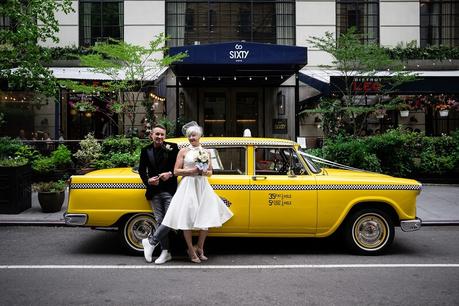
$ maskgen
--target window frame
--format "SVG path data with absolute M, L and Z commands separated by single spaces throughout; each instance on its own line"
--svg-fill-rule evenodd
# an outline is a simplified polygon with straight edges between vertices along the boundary
M 79 6 L 79 45 L 88 47 L 96 44 L 99 42 L 107 42 L 111 39 L 124 41 L 124 0 L 80 0 L 78 4 Z M 103 3 L 116 3 L 118 6 L 118 25 L 104 25 L 104 12 Z M 88 26 L 85 26 L 83 21 L 85 15 L 95 16 L 100 18 L 100 24 L 95 27 L 92 23 Z M 119 37 L 104 36 L 104 29 L 115 28 L 113 27 L 118 27 L 120 30 Z M 92 28 L 99 28 L 100 36 L 98 37 L 92 37 Z M 90 5 L 89 14 L 83 14 L 83 7 L 89 3 Z M 100 8 L 98 9 L 97 14 L 94 14 L 93 9 L 93 4 L 99 4 Z M 89 37 L 85 37 L 85 29 L 89 28 Z M 89 39 L 89 43 L 87 42 Z
M 376 5 L 375 14 L 364 13 L 362 16 L 363 19 L 373 16 L 376 20 L 374 25 L 368 25 L 368 23 L 361 26 L 362 31 L 355 27 L 357 31 L 355 32 L 361 35 L 360 40 L 364 43 L 371 43 L 380 44 L 380 5 L 379 0 L 364 0 L 360 1 L 356 0 L 336 0 L 336 35 L 338 36 L 348 31 L 352 26 L 349 26 L 349 21 L 348 19 L 346 28 L 341 26 L 341 21 L 342 17 L 347 19 L 349 14 L 345 15 L 346 16 L 341 15 L 341 11 L 344 11 L 348 13 L 351 11 L 349 8 L 356 8 L 355 11 L 361 11 L 359 7 L 363 6 L 363 11 L 369 11 L 371 5 Z M 369 33 L 369 29 L 373 29 L 375 37 L 373 38 L 369 38 L 368 33 Z M 346 9 L 347 5 L 349 7 Z M 344 6 L 341 8 L 340 6 Z
M 420 47 L 437 46 L 456 47 L 458 46 L 459 38 L 455 36 L 455 34 L 459 35 L 459 24 L 455 24 L 455 19 L 459 21 L 459 16 L 452 11 L 453 5 L 457 6 L 457 11 L 459 11 L 459 3 L 455 0 L 419 0 L 420 34 Z M 445 17 L 450 17 L 446 19 L 450 24 L 450 26 L 442 26 L 445 19 Z M 427 6 L 428 13 L 424 13 L 423 5 Z M 436 5 L 436 9 L 439 9 L 439 14 L 434 12 Z M 444 37 L 449 31 L 450 33 L 449 37 Z M 450 5 L 449 10 L 443 6 Z M 432 37 L 435 35 L 439 36 L 436 38 Z M 435 20 L 438 24 L 433 24 Z M 424 24 L 427 19 L 428 23 Z
M 208 144 L 210 145 L 202 144 L 203 148 L 207 150 L 217 150 L 217 153 L 219 149 L 242 149 L 244 157 L 244 172 L 239 174 L 233 173 L 212 173 L 215 175 L 236 175 L 241 176 L 248 175 L 248 156 L 247 154 L 248 150 L 247 146 L 241 145 L 234 146 L 230 145 L 216 145 Z M 242 169 L 237 168 L 241 171 Z

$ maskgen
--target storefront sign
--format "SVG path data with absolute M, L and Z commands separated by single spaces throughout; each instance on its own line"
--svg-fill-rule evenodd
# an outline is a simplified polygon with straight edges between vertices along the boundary
M 288 130 L 287 119 L 273 119 L 272 133 L 275 134 L 287 134 L 288 132 Z
M 352 82 L 352 91 L 356 93 L 379 93 L 382 87 L 381 79 L 379 78 L 355 78 Z
M 241 50 L 243 49 L 243 45 L 241 44 L 235 44 L 234 49 L 236 50 L 229 51 L 229 58 L 235 60 L 235 62 L 241 62 L 245 59 L 246 59 L 249 54 L 250 51 L 248 50 Z
M 389 79 L 385 79 L 381 77 L 352 77 L 348 79 L 348 83 L 353 94 L 376 94 L 380 93 L 384 88 L 385 84 L 389 83 Z M 331 79 L 331 88 L 330 86 L 332 92 L 338 92 L 342 93 L 347 91 L 346 88 L 346 78 L 338 76 L 332 76 Z

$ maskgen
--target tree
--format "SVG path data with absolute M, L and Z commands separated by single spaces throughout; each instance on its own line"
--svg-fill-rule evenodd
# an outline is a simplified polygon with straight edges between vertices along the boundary
M 322 65 L 322 67 L 337 70 L 343 80 L 341 86 L 331 89 L 340 92 L 337 95 L 325 98 L 324 97 L 316 109 L 306 110 L 301 113 L 316 112 L 323 114 L 323 129 L 326 136 L 331 137 L 340 133 L 345 133 L 348 129 L 352 135 L 359 135 L 363 129 L 368 115 L 378 109 L 394 109 L 400 106 L 400 100 L 396 97 L 392 97 L 399 85 L 415 79 L 415 75 L 403 69 L 403 64 L 397 60 L 391 59 L 387 51 L 374 43 L 362 43 L 353 27 L 348 32 L 341 34 L 337 39 L 333 33 L 326 32 L 324 37 L 313 37 L 308 41 L 313 47 L 326 52 L 333 56 L 332 65 Z M 366 103 L 366 90 L 355 91 L 354 77 L 361 77 L 370 78 L 382 75 L 383 87 L 378 88 L 371 106 Z
M 135 123 L 137 111 L 142 106 L 146 107 L 147 114 L 151 107 L 144 101 L 149 101 L 147 94 L 151 89 L 154 75 L 158 72 L 160 68 L 166 67 L 175 62 L 187 56 L 183 53 L 172 56 L 164 53 L 168 50 L 165 46 L 167 38 L 164 34 L 159 34 L 150 42 L 148 48 L 127 43 L 123 41 L 111 40 L 109 42 L 98 44 L 90 48 L 88 54 L 79 56 L 82 65 L 91 68 L 93 72 L 106 74 L 110 80 L 99 85 L 94 86 L 67 80 L 60 81 L 60 85 L 85 95 L 87 99 L 78 102 L 77 107 L 83 110 L 96 111 L 103 111 L 95 106 L 91 99 L 91 95 L 96 95 L 107 103 L 108 109 L 108 119 L 112 113 L 122 114 L 121 119 L 125 116 L 129 120 L 131 132 L 133 131 Z M 159 58 L 155 57 L 159 52 L 163 56 Z M 113 98 L 113 93 L 117 93 L 117 98 Z M 124 126 L 123 119 L 120 126 Z
M 42 0 L 38 1 L 28 0 L 2 0 L 0 6 L 0 14 L 4 19 L 7 26 L 0 28 L 0 79 L 6 79 L 11 87 L 44 94 L 48 96 L 54 95 L 58 89 L 56 81 L 52 74 L 44 65 L 50 61 L 50 51 L 42 47 L 37 43 L 48 40 L 57 43 L 58 39 L 55 34 L 58 30 L 58 22 L 55 17 L 55 12 L 61 11 L 66 14 L 72 11 L 71 4 L 71 0 Z

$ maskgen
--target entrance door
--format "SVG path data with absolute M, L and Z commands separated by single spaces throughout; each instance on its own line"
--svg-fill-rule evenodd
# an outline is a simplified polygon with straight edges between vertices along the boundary
M 249 128 L 253 137 L 261 136 L 260 132 L 262 125 L 259 114 L 261 114 L 260 95 L 259 91 L 255 89 L 248 90 L 228 89 L 211 89 L 203 92 L 201 101 L 203 101 L 204 132 L 206 136 L 220 137 L 221 136 L 243 136 L 244 130 Z

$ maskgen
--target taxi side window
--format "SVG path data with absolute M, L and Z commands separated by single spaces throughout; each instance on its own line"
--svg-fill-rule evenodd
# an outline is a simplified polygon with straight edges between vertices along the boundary
M 246 151 L 245 147 L 233 147 L 229 148 L 219 147 L 212 148 L 208 148 L 211 154 L 211 159 L 213 171 L 213 174 L 224 175 L 242 175 L 246 174 Z
M 258 175 L 268 174 L 271 175 L 301 175 L 307 173 L 297 154 L 293 149 L 289 148 L 255 148 L 255 173 Z

